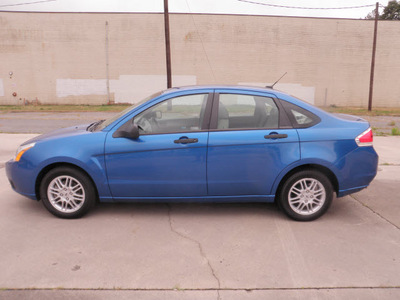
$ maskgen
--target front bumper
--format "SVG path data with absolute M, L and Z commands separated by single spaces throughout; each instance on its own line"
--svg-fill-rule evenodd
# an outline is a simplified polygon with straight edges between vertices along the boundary
M 31 169 L 23 163 L 14 161 L 15 160 L 11 160 L 6 163 L 5 167 L 6 171 L 6 175 L 8 179 L 13 190 L 18 193 L 29 198 L 34 200 L 38 200 L 36 196 L 35 189 L 35 177 Z

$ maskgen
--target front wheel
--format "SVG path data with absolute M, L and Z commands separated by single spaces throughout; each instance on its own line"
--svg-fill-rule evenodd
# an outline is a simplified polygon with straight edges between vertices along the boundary
M 314 220 L 322 216 L 327 211 L 331 204 L 333 197 L 333 188 L 329 179 L 323 174 L 317 171 L 311 170 L 301 171 L 290 176 L 283 185 L 278 200 L 278 204 L 288 216 L 295 220 L 302 221 L 309 221 Z
M 91 181 L 86 174 L 76 169 L 68 167 L 60 167 L 51 170 L 45 175 L 41 183 L 40 189 L 40 193 L 43 204 L 48 211 L 54 215 L 61 218 L 78 218 L 84 215 L 92 208 L 95 202 L 96 196 L 95 190 Z

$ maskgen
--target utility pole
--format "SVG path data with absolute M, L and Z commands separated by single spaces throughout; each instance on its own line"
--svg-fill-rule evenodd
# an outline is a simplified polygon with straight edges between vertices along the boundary
M 109 28 L 108 21 L 106 21 L 105 24 L 105 42 L 106 60 L 106 79 L 107 97 L 107 104 L 111 104 L 110 92 L 109 77 Z
M 374 80 L 375 59 L 376 48 L 377 38 L 377 30 L 379 13 L 378 8 L 379 10 L 379 2 L 376 2 L 375 16 L 374 29 L 373 47 L 372 52 L 371 66 L 370 79 L 369 98 L 368 107 L 368 111 L 371 111 L 372 107 L 373 88 Z
M 166 53 L 166 57 L 167 77 L 167 88 L 171 88 L 172 86 L 171 66 L 171 62 L 170 43 L 169 20 L 168 4 L 168 0 L 164 0 L 164 13 L 165 33 L 165 37 Z

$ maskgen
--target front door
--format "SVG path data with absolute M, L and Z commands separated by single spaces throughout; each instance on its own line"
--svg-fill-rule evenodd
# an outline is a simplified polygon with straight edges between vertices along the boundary
M 204 121 L 206 107 L 211 104 L 210 100 L 213 94 L 207 93 L 174 97 L 163 101 L 139 113 L 131 120 L 139 126 L 140 135 L 138 139 L 114 138 L 111 131 L 107 137 L 105 148 L 105 156 L 109 186 L 115 200 L 137 200 L 147 198 L 157 199 L 162 197 L 167 198 L 207 196 L 206 171 L 206 164 L 208 133 L 207 129 L 202 128 L 208 123 Z

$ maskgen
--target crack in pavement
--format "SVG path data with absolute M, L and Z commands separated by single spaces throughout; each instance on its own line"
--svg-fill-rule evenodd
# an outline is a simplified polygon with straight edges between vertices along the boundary
M 171 216 L 171 212 L 172 210 L 171 205 L 167 204 L 168 210 L 168 215 L 170 228 L 172 232 L 173 232 L 184 239 L 186 239 L 198 245 L 199 251 L 200 251 L 200 255 L 206 260 L 209 267 L 212 275 L 216 280 L 218 285 L 218 289 L 214 289 L 216 290 L 218 295 L 217 299 L 219 300 L 221 299 L 220 295 L 221 285 L 220 281 L 215 272 L 215 271 L 206 255 L 200 242 L 190 237 L 183 234 L 176 230 L 173 226 L 173 221 Z
M 400 227 L 395 224 L 377 212 L 375 211 L 370 207 L 359 200 L 353 195 L 352 194 L 348 196 L 352 197 L 351 198 L 360 204 L 364 207 L 368 209 L 382 219 L 393 226 L 399 230 L 400 230 Z

